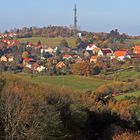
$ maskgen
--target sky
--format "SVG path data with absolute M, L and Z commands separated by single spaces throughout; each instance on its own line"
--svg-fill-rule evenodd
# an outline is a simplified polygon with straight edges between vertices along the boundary
M 73 25 L 74 19 L 74 14 L 73 9 L 76 2 L 77 7 L 77 11 L 78 25 L 81 28 L 79 29 L 94 32 L 109 32 L 113 29 L 117 29 L 122 33 L 126 33 L 130 35 L 140 35 L 140 0 L 0 0 L 0 32 L 1 32 L 15 28 L 30 27 L 32 26 L 41 27 L 52 25 L 61 26 L 68 26 Z

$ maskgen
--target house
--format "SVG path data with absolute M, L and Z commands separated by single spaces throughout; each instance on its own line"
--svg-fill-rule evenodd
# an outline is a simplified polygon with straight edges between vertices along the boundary
M 114 58 L 120 61 L 123 61 L 127 58 L 131 59 L 129 58 L 131 58 L 128 52 L 128 50 L 118 50 L 114 52 Z
M 90 63 L 96 63 L 98 59 L 98 56 L 92 56 L 90 59 Z
M 81 63 L 83 61 L 81 57 L 78 55 L 73 55 L 72 57 L 75 63 Z
M 37 67 L 37 69 L 35 69 L 39 72 L 43 72 L 41 71 L 45 70 L 45 67 L 41 65 L 42 66 Z
M 92 52 L 94 53 L 92 54 L 98 54 L 98 53 L 101 49 L 98 47 L 94 48 L 93 48 Z
M 75 63 L 82 63 L 84 60 L 79 56 L 75 59 Z
M 49 53 L 53 53 L 54 52 L 53 48 L 50 47 L 45 50 L 45 51 Z
M 13 47 L 15 45 L 17 46 L 21 43 L 19 41 L 15 40 L 9 40 L 5 39 L 2 41 L 8 45 L 8 47 Z
M 81 59 L 81 57 L 80 56 L 76 54 L 77 55 L 72 55 L 73 60 Z
M 59 69 L 66 67 L 65 63 L 61 61 L 56 64 L 56 68 Z
M 72 56 L 68 54 L 64 54 L 63 56 L 63 60 L 68 60 L 72 59 Z
M 140 55 L 140 45 L 135 45 L 133 48 L 133 53 L 135 54 Z
M 4 62 L 13 62 L 14 60 L 14 56 L 13 56 L 10 54 L 9 54 L 5 56 L 3 55 L 0 60 Z
M 43 47 L 43 45 L 41 44 L 39 45 L 35 45 L 35 48 L 38 49 L 42 49 Z
M 89 44 L 86 48 L 87 51 L 91 51 L 95 48 L 96 48 L 98 47 L 94 44 Z
M 42 57 L 39 58 L 42 60 L 46 60 L 46 58 L 42 56 Z
M 99 50 L 98 55 L 99 56 L 103 56 L 103 54 L 102 50 Z
M 29 46 L 29 48 L 34 46 L 34 44 L 30 42 L 26 45 L 27 49 Z
M 88 51 L 84 51 L 83 54 L 84 57 L 87 58 L 91 55 L 90 54 Z
M 10 55 L 8 57 L 7 55 L 8 61 L 9 62 L 13 62 L 14 60 L 14 56 Z
M 37 69 L 39 66 L 39 64 L 37 63 L 33 63 L 32 65 L 32 69 L 37 71 Z
M 31 58 L 24 58 L 23 61 L 23 65 L 25 65 L 31 61 L 33 61 L 33 59 Z
M 50 47 L 48 48 L 42 48 L 41 50 L 41 54 L 45 52 L 46 53 L 47 52 L 51 54 L 55 51 Z
M 9 59 L 5 56 L 3 56 L 0 58 L 1 62 L 7 62 L 8 60 Z
M 17 34 L 15 33 L 8 33 L 8 37 L 11 37 L 12 38 L 17 36 Z
M 104 48 L 100 50 L 99 49 L 98 56 L 112 56 L 113 55 L 113 51 L 109 48 Z
M 32 65 L 27 63 L 23 65 L 25 66 L 24 67 L 31 69 L 32 67 Z

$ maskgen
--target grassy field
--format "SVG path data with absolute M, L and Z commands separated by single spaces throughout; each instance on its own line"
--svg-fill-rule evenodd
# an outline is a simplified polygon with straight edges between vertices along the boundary
M 132 43 L 136 45 L 140 45 L 140 40 L 138 39 L 134 39 L 133 38 Z
M 136 45 L 140 45 L 140 39 L 127 39 L 127 41 L 126 42 L 132 45 L 132 44 Z
M 39 37 L 33 37 L 31 38 L 25 38 L 17 39 L 21 42 L 28 42 L 26 41 L 33 43 L 34 44 L 38 44 L 36 43 L 40 40 L 42 44 L 52 47 L 59 46 L 60 43 L 63 38 L 61 37 L 53 38 Z M 75 45 L 75 38 L 71 38 L 73 37 L 69 38 L 65 38 L 70 46 L 73 47 L 75 47 L 76 43 Z
M 64 88 L 62 87 L 75 91 L 85 92 L 89 90 L 95 91 L 99 86 L 108 82 L 109 83 L 111 83 L 111 81 L 107 81 L 100 79 L 91 77 L 76 76 L 72 75 L 64 76 L 39 76 L 31 77 L 31 75 L 24 73 L 15 74 L 7 73 L 3 73 L 4 77 L 9 80 L 12 79 L 12 80 L 16 78 L 24 80 L 32 83 L 36 83 L 44 86 L 46 85 L 50 85 L 55 87 Z M 140 97 L 140 90 L 130 93 L 126 93 L 115 97 L 115 99 L 120 100 L 124 98 L 125 96 L 129 96 Z
M 57 46 L 61 43 L 59 42 L 64 38 L 60 37 L 51 38 L 41 37 L 33 37 L 29 38 L 25 38 L 17 39 L 21 42 L 27 42 L 28 41 L 34 43 L 32 44 L 37 44 L 37 43 L 39 40 L 43 43 L 41 44 L 47 45 L 51 47 Z M 71 47 L 75 47 L 76 46 L 75 42 L 75 38 L 71 37 L 69 38 L 65 38 L 68 42 Z M 128 39 L 127 42 L 131 44 L 140 44 L 140 40 L 138 39 Z
M 135 91 L 137 92 L 128 93 L 120 95 L 115 97 L 115 99 L 120 100 L 126 97 L 127 96 L 140 97 L 140 91 Z
M 18 74 L 4 73 L 4 76 L 8 78 L 12 78 L 13 79 L 14 77 L 23 79 L 29 81 L 36 83 L 43 84 L 53 85 L 58 87 L 63 87 L 68 88 L 73 90 L 82 91 L 84 92 L 90 90 L 95 91 L 100 85 L 105 83 L 105 81 L 100 79 L 86 77 L 80 76 L 69 75 L 67 76 L 43 76 L 31 77 L 31 75 L 23 73 Z
M 114 78 L 115 80 L 115 76 L 117 80 L 125 81 L 128 82 L 130 80 L 134 80 L 138 78 L 140 78 L 140 72 L 137 72 L 133 69 L 129 70 L 128 70 L 113 74 L 108 75 L 109 78 L 110 76 L 112 80 Z M 129 96 L 140 97 L 140 90 L 138 91 L 136 91 L 131 93 L 127 93 L 120 95 L 116 96 L 115 99 L 120 100 L 124 98 L 126 97 L 124 96 Z
M 111 74 L 107 76 L 111 78 L 111 79 L 115 78 L 122 81 L 128 81 L 129 79 L 133 79 L 131 80 L 136 79 L 140 77 L 140 72 L 137 72 L 133 69 L 130 70 L 127 70 L 112 74 Z

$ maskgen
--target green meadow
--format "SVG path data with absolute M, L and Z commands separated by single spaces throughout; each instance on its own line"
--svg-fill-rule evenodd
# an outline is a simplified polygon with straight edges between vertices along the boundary
M 129 97 L 133 96 L 134 97 L 140 97 L 140 91 L 134 91 L 136 92 L 128 93 L 116 96 L 115 99 L 120 100 L 124 99 L 126 96 Z
M 137 72 L 133 69 L 129 70 L 127 70 L 119 72 L 114 73 L 107 76 L 113 80 L 114 79 L 121 81 L 123 81 L 127 82 L 127 81 L 136 79 L 140 77 L 140 72 Z
M 51 87 L 63 88 L 70 90 L 82 92 L 90 91 L 88 90 L 94 91 L 100 86 L 103 84 L 111 83 L 113 81 L 109 80 L 105 80 L 93 77 L 88 77 L 72 75 L 58 76 L 40 76 L 42 75 L 34 76 L 29 75 L 31 74 L 24 73 L 14 74 L 5 72 L 4 71 L 3 76 L 10 81 L 11 80 L 16 79 L 20 80 L 20 79 L 24 81 L 24 80 L 32 83 L 36 83 L 39 84 L 44 87 L 46 85 L 50 85 Z M 129 96 L 140 97 L 140 91 L 134 91 L 136 92 L 122 94 L 114 97 L 116 98 L 114 99 L 120 100 L 124 98 L 126 97 L 124 96 Z
M 12 79 L 16 78 L 24 80 L 35 83 L 39 83 L 40 84 L 45 85 L 45 84 L 54 86 L 54 88 L 57 87 L 63 88 L 63 87 L 73 90 L 80 91 L 84 92 L 90 90 L 95 91 L 98 87 L 106 82 L 106 81 L 100 79 L 94 78 L 90 77 L 92 78 L 87 77 L 71 75 L 65 76 L 36 76 L 32 77 L 31 75 L 24 73 L 14 74 L 8 73 L 4 73 L 4 75 L 6 78 L 7 79 Z
M 21 42 L 28 42 L 26 41 L 33 43 L 34 44 L 38 44 L 36 43 L 40 40 L 42 44 L 52 47 L 59 46 L 60 43 L 63 38 L 62 37 L 49 38 L 45 37 L 32 37 L 30 38 L 25 38 L 17 39 Z M 75 44 L 76 42 L 75 38 L 71 37 L 69 38 L 65 38 L 63 39 L 67 39 L 66 40 L 71 47 L 75 47 L 77 45 Z

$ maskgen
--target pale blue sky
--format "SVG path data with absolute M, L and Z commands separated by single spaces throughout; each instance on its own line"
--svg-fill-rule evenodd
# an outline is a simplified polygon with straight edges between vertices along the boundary
M 140 0 L 0 0 L 0 32 L 5 31 L 3 30 L 14 28 L 14 27 L 19 28 L 26 26 L 28 27 L 32 26 L 36 26 L 41 27 L 51 25 L 69 26 L 69 25 L 73 24 L 73 12 L 74 4 L 76 3 L 77 4 L 78 14 L 77 12 L 78 18 L 78 23 L 82 30 L 86 30 L 94 32 L 108 32 L 113 29 L 117 28 L 121 33 L 127 33 L 131 35 L 140 35 Z

